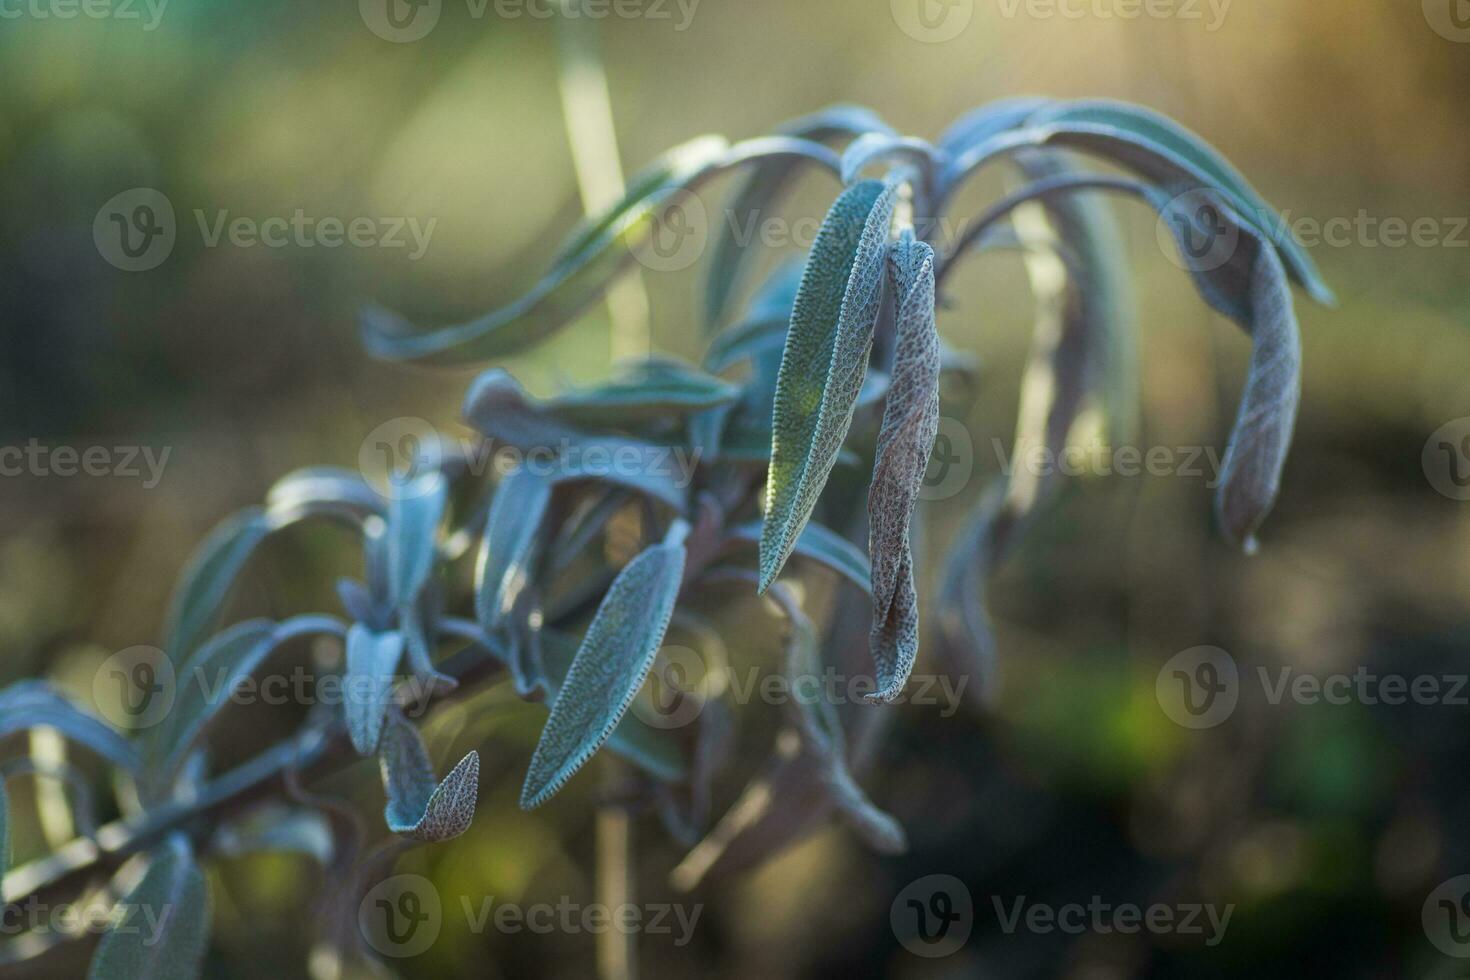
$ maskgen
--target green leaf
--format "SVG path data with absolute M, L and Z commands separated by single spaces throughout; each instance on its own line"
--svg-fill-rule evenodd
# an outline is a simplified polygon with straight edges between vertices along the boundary
M 387 550 L 390 600 L 396 608 L 414 602 L 431 575 L 437 555 L 437 533 L 446 509 L 448 490 L 447 482 L 440 472 L 428 472 L 419 477 L 409 492 L 396 495 L 389 501 L 387 524 Z
M 763 285 L 739 322 L 723 330 L 712 340 L 704 361 L 707 370 L 719 372 L 741 360 L 755 358 L 771 350 L 782 348 L 804 268 L 802 261 L 789 261 L 782 264 Z
M 794 307 L 777 384 L 773 415 L 773 437 L 761 550 L 760 588 L 762 592 L 776 579 L 812 511 L 845 439 L 865 376 L 883 280 L 883 261 L 899 185 L 895 182 L 864 181 L 850 187 L 837 199 L 816 237 Z
M 552 797 L 608 739 L 632 701 L 653 664 L 668 627 L 681 584 L 685 555 L 682 537 L 675 532 L 667 542 L 647 549 L 621 570 L 604 597 L 559 690 L 533 756 L 521 796 L 521 806 L 529 811 Z M 674 528 L 686 530 L 680 521 Z
M 675 732 L 650 726 L 635 712 L 627 712 L 619 721 L 607 741 L 607 749 L 661 780 L 673 782 L 686 778 L 690 769 L 685 748 Z M 541 632 L 542 643 L 541 650 L 545 676 L 540 680 L 549 704 L 554 702 L 580 647 L 577 637 L 547 628 Z
M 488 437 L 521 451 L 532 471 L 554 482 L 590 479 L 626 486 L 682 511 L 689 491 L 682 467 L 692 462 L 676 455 L 683 448 L 665 446 L 627 436 L 590 433 L 551 416 L 503 369 L 490 369 L 475 379 L 466 396 L 463 415 L 467 422 Z
M 304 518 L 320 516 L 344 521 L 351 524 L 360 524 L 367 516 L 384 512 L 382 499 L 358 472 L 338 467 L 317 466 L 297 470 L 278 480 L 268 491 L 266 501 L 267 511 L 278 524 L 293 523 Z
M 87 975 L 93 980 L 122 980 L 126 978 L 147 978 L 151 980 L 190 980 L 200 976 L 208 941 L 210 908 L 208 892 L 186 836 L 175 833 L 150 854 L 146 872 L 118 907 L 126 911 L 121 920 L 102 938 Z
M 808 522 L 798 537 L 793 553 L 817 562 L 831 569 L 870 596 L 872 572 L 868 558 L 860 549 L 832 530 L 817 522 Z M 755 521 L 729 528 L 726 533 L 731 540 L 759 544 L 762 522 Z
M 1031 97 L 1020 97 L 993 101 L 962 116 L 943 133 L 937 145 L 948 157 L 943 173 L 941 183 L 946 193 L 950 193 L 963 178 L 992 155 L 997 137 L 1014 130 L 1040 109 L 1050 103 L 1050 99 Z
M 360 755 L 370 755 L 377 749 L 392 697 L 393 684 L 403 654 L 404 640 L 399 631 L 377 632 L 358 622 L 348 630 L 346 646 L 346 665 L 344 710 L 352 744 Z
M 506 476 L 497 487 L 491 505 L 475 568 L 475 602 L 478 621 L 487 633 L 494 632 L 511 609 L 516 598 L 528 582 L 541 528 L 551 497 L 553 484 L 521 466 Z
M 705 316 L 707 328 L 712 330 L 722 322 L 749 271 L 751 260 L 758 252 L 747 239 L 760 222 L 770 218 L 777 203 L 788 191 L 801 172 L 799 159 L 779 158 L 761 162 L 755 167 L 732 196 L 711 251 L 710 272 L 705 291 Z M 872 132 L 892 134 L 893 130 L 869 110 L 860 106 L 838 105 L 791 121 L 779 128 L 778 133 L 826 143 L 844 137 L 853 137 Z
M 655 230 L 652 219 L 685 190 L 717 170 L 725 161 L 729 146 L 723 138 L 706 136 L 678 146 L 632 179 L 624 197 L 608 211 L 584 223 L 564 244 L 548 275 L 519 300 L 471 321 L 426 332 L 417 332 L 404 318 L 382 307 L 369 307 L 360 314 L 363 343 L 373 355 L 392 360 L 425 360 L 447 364 L 480 361 L 513 353 L 545 339 L 599 299 L 611 281 Z
M 938 433 L 940 353 L 935 317 L 934 251 L 907 233 L 890 252 L 888 270 L 895 297 L 896 346 L 890 387 L 877 444 L 873 474 L 869 492 L 869 553 L 873 569 L 874 620 L 869 642 L 877 671 L 878 690 L 867 699 L 886 703 L 900 695 L 917 656 L 919 619 L 909 538 L 910 521 Z
M 54 728 L 69 740 L 84 746 L 101 757 L 130 772 L 137 772 L 141 763 L 135 746 L 106 723 L 85 711 L 44 681 L 25 679 L 0 690 L 0 739 L 39 726 Z
M 249 508 L 227 519 L 210 532 L 183 571 L 175 587 L 165 627 L 165 649 L 171 661 L 177 665 L 196 648 L 215 627 L 228 592 L 255 549 L 277 525 L 261 508 Z
M 1301 342 L 1286 271 L 1274 248 L 1222 198 L 1215 197 L 1215 211 L 1240 234 L 1223 265 L 1192 269 L 1196 285 L 1205 301 L 1238 324 L 1252 339 L 1252 353 L 1244 391 L 1222 465 L 1215 514 L 1225 536 L 1249 554 L 1257 549 L 1255 533 L 1275 501 L 1292 437 L 1300 394 Z M 1199 225 L 1205 215 L 1179 207 L 1178 198 L 1167 199 L 1161 190 L 1150 197 L 1182 245 L 1182 254 L 1189 256 L 1186 238 L 1214 236 L 1216 230 Z
M 422 842 L 442 842 L 458 837 L 470 827 L 476 811 L 479 774 L 479 755 L 473 750 L 461 759 L 442 782 L 437 782 L 425 746 L 415 727 L 397 711 L 389 712 L 379 749 L 380 772 L 388 801 L 385 811 L 386 824 L 394 833 Z
M 732 401 L 740 391 L 734 385 L 673 359 L 649 357 L 632 363 L 612 378 L 599 384 L 563 392 L 542 402 L 545 411 L 575 425 L 596 428 L 626 428 L 657 420 L 678 417 Z
M 1217 190 L 1244 221 L 1255 228 L 1272 243 L 1294 279 L 1318 302 L 1329 305 L 1336 301 L 1311 260 L 1263 198 L 1227 160 L 1200 137 L 1162 115 L 1139 106 L 1105 100 L 1084 100 L 1060 103 L 1041 110 L 1027 120 L 1027 128 L 1038 142 L 1072 147 L 1103 156 L 1151 180 L 1172 197 L 1203 186 Z

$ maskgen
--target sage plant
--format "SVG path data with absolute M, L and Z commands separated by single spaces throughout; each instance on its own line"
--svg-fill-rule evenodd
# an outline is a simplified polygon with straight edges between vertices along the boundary
M 709 135 L 676 148 L 636 175 L 618 204 L 572 231 L 544 278 L 516 301 L 468 322 L 423 331 L 381 306 L 363 311 L 363 342 L 379 358 L 440 364 L 484 363 L 525 350 L 578 320 L 676 211 L 717 176 L 736 173 L 738 183 L 708 246 L 703 315 L 708 350 L 700 366 L 651 355 L 590 386 L 535 399 L 505 370 L 489 366 L 467 390 L 462 414 L 489 452 L 504 448 L 551 463 L 487 476 L 461 451 L 421 452 L 383 488 L 357 472 L 327 467 L 297 471 L 210 534 L 177 583 L 152 677 L 174 676 L 177 694 L 162 721 L 129 738 L 39 679 L 0 691 L 0 735 L 47 725 L 114 768 L 124 816 L 100 828 L 85 814 L 82 839 L 7 874 L 5 899 L 72 894 L 107 882 L 123 908 L 170 907 L 163 940 L 145 944 L 142 930 L 113 929 L 93 958 L 94 977 L 197 976 L 208 941 L 209 914 L 200 862 L 222 851 L 299 847 L 298 821 L 318 819 L 332 845 L 315 851 L 333 869 L 328 922 L 350 922 L 373 863 L 358 852 L 350 809 L 307 783 L 362 756 L 379 760 L 390 840 L 434 843 L 472 827 L 481 765 L 472 751 L 439 779 L 415 722 L 426 711 L 508 678 L 518 696 L 550 706 L 519 795 L 527 810 L 546 804 L 604 747 L 628 766 L 627 801 L 656 814 L 689 852 L 672 877 L 681 888 L 760 861 L 836 816 L 882 854 L 904 849 L 904 829 L 861 788 L 859 777 L 922 650 L 944 669 L 992 684 L 996 661 L 982 600 L 986 582 L 1054 491 L 1058 477 L 1015 471 L 980 493 L 929 597 L 914 556 L 916 505 L 939 427 L 941 380 L 974 367 L 935 327 L 947 280 L 972 253 L 1019 248 L 1030 272 L 1039 315 L 1023 388 L 1015 446 L 1064 451 L 1086 413 L 1104 419 L 1114 441 L 1129 439 L 1135 396 L 1132 310 L 1107 193 L 1135 197 L 1160 214 L 1205 302 L 1245 330 L 1253 350 L 1215 505 L 1223 536 L 1249 551 L 1276 495 L 1298 401 L 1300 348 L 1289 283 L 1328 303 L 1331 293 L 1259 195 L 1204 141 L 1147 109 L 1112 102 L 1017 99 L 990 104 L 961 118 L 935 142 L 899 135 L 869 110 L 841 105 L 786 124 L 775 135 L 733 144 Z M 792 699 L 763 770 L 726 816 L 710 819 L 711 782 L 728 757 L 736 704 L 715 684 L 679 691 L 700 709 L 689 726 L 657 726 L 628 708 L 660 663 L 669 625 L 701 603 L 729 607 L 749 601 L 785 625 L 781 670 L 791 682 L 829 670 L 873 679 L 861 703 Z M 234 769 L 213 771 L 208 746 L 219 708 L 279 649 L 320 636 L 339 644 L 343 704 L 313 709 L 295 735 Z M 338 582 L 340 610 L 227 623 L 232 585 L 265 540 L 314 521 L 345 527 L 361 544 L 361 578 Z M 751 283 L 759 254 L 735 230 L 777 210 L 799 176 L 825 170 L 842 185 L 804 260 Z M 987 164 L 1010 167 L 1017 188 L 962 223 L 952 213 L 957 190 Z M 67 767 L 73 806 L 90 807 L 90 780 Z M 185 681 L 208 669 L 227 678 L 214 697 Z M 687 471 L 654 464 L 674 452 L 694 463 Z M 351 927 L 327 933 L 340 948 L 358 942 Z M 0 856 L 6 853 L 8 809 L 0 804 Z M 615 526 L 635 547 L 610 547 Z M 595 457 L 632 465 L 593 467 Z

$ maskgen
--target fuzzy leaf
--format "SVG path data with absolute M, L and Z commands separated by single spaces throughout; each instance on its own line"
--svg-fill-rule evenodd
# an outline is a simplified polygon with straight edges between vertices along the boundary
M 871 132 L 863 135 L 847 147 L 841 159 L 841 178 L 844 184 L 852 184 L 859 178 L 864 169 L 880 161 L 893 156 L 906 157 L 925 174 L 931 173 L 935 165 L 936 148 L 923 139 Z
M 847 189 L 833 205 L 814 242 L 794 308 L 777 384 L 773 415 L 773 436 L 761 549 L 761 591 L 775 581 L 812 511 L 841 448 L 863 383 L 879 306 L 888 236 L 899 185 L 895 182 L 863 181 Z
M 399 607 L 415 601 L 432 573 L 437 553 L 437 533 L 444 516 L 448 492 L 447 482 L 441 473 L 431 472 L 416 478 L 423 482 L 410 493 L 397 495 L 389 501 L 387 524 L 387 547 L 389 598 L 393 605 Z
M 632 179 L 623 198 L 607 212 L 584 223 L 566 242 L 547 276 L 520 299 L 471 321 L 419 333 L 404 318 L 382 307 L 371 306 L 360 314 L 364 345 L 376 356 L 393 360 L 428 360 L 438 363 L 463 363 L 503 356 L 525 348 L 548 337 L 599 299 L 618 272 L 631 261 L 636 250 L 655 230 L 652 219 L 686 189 L 718 169 L 729 148 L 724 139 L 708 135 L 675 148 Z
M 779 350 L 783 345 L 796 295 L 799 289 L 805 263 L 790 261 L 779 266 L 754 297 L 741 320 L 717 334 L 711 343 L 704 362 L 707 370 L 719 372 L 741 360 L 757 357 L 773 348 Z
M 592 386 L 566 391 L 542 402 L 545 411 L 572 424 L 594 428 L 625 428 L 649 422 L 688 414 L 732 401 L 738 394 L 737 387 L 679 361 L 667 358 L 648 358 L 634 362 L 609 380 Z
M 175 586 L 165 627 L 165 649 L 171 661 L 177 665 L 201 643 L 214 628 L 228 592 L 255 549 L 277 525 L 261 508 L 249 508 L 227 519 L 212 530 L 196 551 Z
M 147 977 L 151 980 L 189 980 L 201 976 L 203 958 L 208 944 L 210 908 L 208 891 L 186 836 L 175 833 L 150 854 L 148 866 L 141 879 L 118 906 L 126 912 L 123 918 L 102 938 L 87 974 L 91 980 L 116 980 Z
M 136 747 L 108 724 L 85 711 L 46 682 L 25 679 L 0 690 L 0 739 L 39 726 L 54 728 L 69 740 L 84 746 L 103 758 L 130 772 L 137 771 L 140 764 Z
M 1201 296 L 1214 308 L 1236 322 L 1253 340 L 1252 354 L 1245 387 L 1224 458 L 1216 501 L 1216 516 L 1226 537 L 1249 553 L 1256 551 L 1255 532 L 1274 503 L 1292 436 L 1300 393 L 1301 343 L 1286 271 L 1274 248 L 1222 198 L 1215 198 L 1216 213 L 1241 233 L 1226 262 L 1211 269 L 1196 268 L 1192 273 Z M 1185 249 L 1190 245 L 1185 236 L 1208 236 L 1216 233 L 1195 223 L 1205 217 L 1174 206 L 1178 198 L 1168 199 L 1161 190 L 1150 196 Z
M 539 534 L 551 498 L 552 482 L 519 467 L 500 482 L 493 498 L 475 569 L 476 611 L 478 620 L 487 633 L 495 631 L 528 581 Z
M 918 618 L 908 527 L 938 432 L 940 355 L 935 319 L 934 254 L 930 247 L 906 234 L 890 251 L 888 270 L 895 297 L 896 348 L 891 381 L 877 445 L 873 475 L 869 491 L 869 554 L 871 562 L 875 618 L 869 642 L 877 670 L 878 690 L 867 699 L 886 703 L 901 694 L 918 652 Z
M 347 636 L 344 710 L 352 743 L 360 755 L 370 755 L 377 749 L 392 697 L 392 689 L 404 648 L 403 635 L 397 631 L 379 633 L 358 622 L 349 629 Z
M 1021 97 L 993 101 L 962 116 L 943 133 L 937 145 L 948 157 L 941 182 L 948 191 L 992 154 L 992 149 L 998 136 L 1014 130 L 1040 109 L 1051 102 L 1047 98 Z
M 871 595 L 872 572 L 867 555 L 846 539 L 819 523 L 809 521 L 798 537 L 793 553 L 817 562 L 836 572 L 865 593 Z M 733 541 L 759 544 L 762 525 L 757 521 L 738 525 L 727 530 L 727 536 Z
M 473 750 L 461 759 L 442 782 L 436 782 L 424 743 L 414 726 L 397 711 L 389 712 L 379 748 L 380 771 L 387 800 L 385 819 L 390 831 L 422 842 L 442 842 L 458 837 L 470 827 L 476 811 L 479 774 L 479 755 Z
M 643 551 L 618 574 L 602 601 L 551 708 L 551 712 L 530 763 L 521 798 L 521 807 L 530 810 L 549 800 L 606 741 L 626 711 L 651 668 L 665 636 L 681 584 L 685 558 L 682 538 L 671 540 Z
M 788 191 L 801 172 L 799 159 L 770 159 L 757 165 L 733 195 L 711 250 L 710 272 L 705 291 L 705 315 L 707 328 L 713 330 L 723 321 L 749 271 L 751 261 L 759 252 L 745 237 L 762 221 L 769 220 L 778 202 Z M 779 133 L 825 143 L 870 132 L 893 134 L 892 129 L 868 109 L 849 105 L 836 105 L 808 116 L 793 120 L 779 128 Z
M 502 369 L 490 369 L 475 379 L 466 396 L 463 415 L 468 423 L 487 436 L 523 452 L 539 474 L 553 481 L 594 479 L 627 487 L 682 510 L 688 493 L 680 465 L 689 461 L 677 458 L 676 449 L 627 436 L 590 433 L 548 415 L 540 403 L 534 402 L 516 380 Z M 612 464 L 628 458 L 635 461 L 632 465 Z
M 1330 305 L 1336 301 L 1308 255 L 1283 226 L 1265 200 L 1226 159 L 1200 137 L 1162 115 L 1139 106 L 1104 100 L 1084 100 L 1056 104 L 1041 110 L 1027 120 L 1027 128 L 1038 142 L 1072 147 L 1100 155 L 1147 178 L 1173 197 L 1202 185 L 1218 191 L 1242 220 L 1271 242 L 1294 279 L 1318 302 Z

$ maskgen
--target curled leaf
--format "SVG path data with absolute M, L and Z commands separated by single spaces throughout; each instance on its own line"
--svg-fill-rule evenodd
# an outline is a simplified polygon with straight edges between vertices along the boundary
M 389 712 L 378 751 L 381 776 L 388 802 L 385 809 L 385 820 L 390 830 L 399 835 L 423 842 L 443 842 L 462 835 L 472 823 L 476 809 L 479 773 L 479 755 L 473 750 L 460 760 L 441 783 L 436 781 L 426 748 L 415 727 L 397 711 Z
M 897 182 L 864 181 L 847 188 L 834 204 L 815 239 L 793 310 L 774 399 L 773 434 L 761 550 L 761 591 L 769 587 L 782 569 L 836 461 L 865 378 L 874 325 L 878 315 L 887 241 L 899 186 Z
M 331 466 L 317 466 L 297 470 L 278 480 L 267 493 L 266 504 L 268 513 L 282 523 L 318 516 L 333 518 L 357 525 L 368 515 L 382 513 L 382 499 L 357 471 Z
M 940 355 L 934 304 L 934 254 L 932 248 L 906 234 L 891 250 L 887 269 L 895 292 L 896 347 L 890 386 L 878 440 L 872 481 L 869 490 L 869 554 L 872 565 L 874 620 L 870 644 L 877 672 L 878 690 L 868 696 L 871 701 L 890 701 L 900 694 L 916 659 L 918 647 L 918 613 L 909 536 L 910 520 L 938 432 Z
M 530 810 L 547 801 L 604 744 L 628 708 L 652 666 L 666 632 L 681 585 L 685 558 L 683 540 L 677 538 L 643 551 L 620 572 L 605 595 L 558 692 L 530 764 L 521 797 L 521 807 Z
M 176 832 L 149 854 L 147 867 L 139 881 L 118 905 L 122 914 L 103 937 L 87 972 L 90 980 L 115 980 L 119 978 L 146 977 L 152 980 L 191 980 L 200 976 L 208 943 L 210 904 L 204 877 L 195 860 L 187 837 Z

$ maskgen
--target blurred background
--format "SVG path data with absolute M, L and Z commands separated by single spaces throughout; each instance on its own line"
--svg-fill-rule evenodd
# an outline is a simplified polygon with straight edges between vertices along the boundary
M 1127 1 L 925 0 L 923 21 L 901 0 L 688 0 L 562 28 L 526 7 L 444 0 L 432 28 L 410 41 L 370 0 L 122 3 L 103 16 L 42 0 L 0 7 L 0 446 L 149 448 L 160 471 L 67 477 L 32 465 L 0 479 L 0 682 L 50 674 L 86 698 L 90 672 L 112 650 L 156 641 L 175 574 L 207 529 L 293 468 L 319 462 L 355 467 L 365 436 L 392 418 L 419 416 L 453 433 L 468 372 L 377 363 L 359 349 L 353 313 L 374 298 L 428 321 L 460 320 L 508 300 L 532 283 L 583 209 L 563 101 L 568 31 L 601 49 L 622 168 L 629 174 L 668 147 L 708 131 L 743 139 L 834 101 L 868 104 L 900 131 L 934 138 L 957 115 L 992 98 L 1024 94 L 1128 98 L 1174 117 L 1218 146 L 1293 223 L 1353 222 L 1353 229 L 1309 249 L 1340 299 L 1329 311 L 1298 295 L 1306 374 L 1294 448 L 1257 557 L 1240 556 L 1214 533 L 1207 475 L 1115 475 L 1077 479 L 991 588 L 1005 681 L 993 711 L 902 706 L 863 784 L 909 831 L 909 854 L 880 859 L 835 823 L 764 866 L 678 894 L 668 876 L 683 854 L 651 816 L 635 824 L 639 900 L 700 903 L 691 941 L 638 937 L 647 977 L 1218 977 L 1235 976 L 1452 977 L 1462 972 L 1426 930 L 1431 892 L 1470 868 L 1470 690 L 1426 704 L 1272 702 L 1257 673 L 1455 678 L 1470 674 L 1470 503 L 1436 446 L 1470 436 L 1470 24 L 1451 2 L 1185 1 L 1134 17 Z M 476 743 L 486 760 L 478 823 L 463 839 L 403 856 L 397 868 L 432 878 L 441 894 L 519 903 L 592 900 L 591 774 L 534 816 L 514 807 L 539 716 L 509 708 L 504 717 L 430 742 L 440 769 Z M 1143 447 L 1224 447 L 1249 352 L 1248 339 L 1201 304 L 1140 206 L 1119 202 L 1139 303 Z M 993 439 L 1009 445 L 1033 312 L 1018 258 L 976 257 L 954 279 L 940 332 L 984 362 L 973 400 L 946 406 L 972 442 L 959 492 L 931 505 L 921 597 L 959 518 L 999 469 Z M 304 977 L 311 938 L 301 924 L 321 873 L 307 860 L 272 858 L 214 864 L 215 929 L 208 977 Z M 402 976 L 577 977 L 592 975 L 594 936 L 473 931 L 449 914 L 439 942 L 392 967 Z M 271 609 L 337 608 L 330 584 L 359 560 L 337 537 L 307 535 L 273 548 L 250 578 L 250 600 Z M 1054 908 L 1087 903 L 1233 907 L 1221 942 L 1177 931 L 1005 928 L 1015 901 Z M 1241 671 L 1240 702 L 1227 721 L 1201 731 L 1174 723 L 1155 695 L 1161 666 L 1202 644 L 1226 650 Z M 971 903 L 968 941 L 944 958 L 915 956 L 889 918 L 903 889 L 931 874 L 957 877 Z M 534 391 L 604 377 L 619 342 L 601 305 L 552 342 L 507 364 Z M 99 247 L 94 227 L 109 200 L 141 187 L 158 192 L 176 216 L 174 241 L 156 264 Z M 654 348 L 695 360 L 702 353 L 696 267 L 641 274 Z M 401 245 L 242 244 L 216 228 L 304 216 L 401 224 Z M 716 813 L 729 806 L 770 748 L 775 709 L 742 712 L 740 756 L 716 788 Z M 835 185 L 814 175 L 790 203 L 791 215 L 821 215 Z M 347 778 L 368 817 L 381 805 L 370 763 Z M 33 820 L 17 817 L 17 860 L 45 850 Z M 982 206 L 1002 185 L 987 176 L 963 194 L 960 214 Z M 1387 219 L 1425 229 L 1410 240 Z

